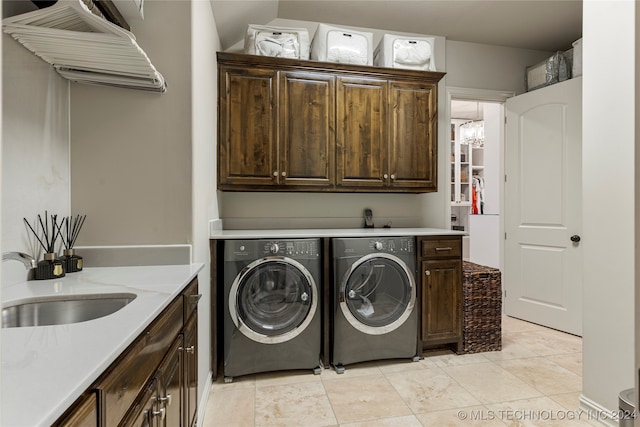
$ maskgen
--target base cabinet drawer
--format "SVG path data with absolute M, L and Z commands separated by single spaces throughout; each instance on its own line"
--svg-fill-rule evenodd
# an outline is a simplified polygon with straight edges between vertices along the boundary
M 61 417 L 54 425 L 54 427 L 93 427 L 97 425 L 98 421 L 98 417 L 97 398 L 95 393 L 86 393 L 68 410 L 66 414 Z
M 462 256 L 461 239 L 435 239 L 433 240 L 422 240 L 420 244 L 421 253 L 421 257 L 430 259 L 439 258 L 458 258 Z

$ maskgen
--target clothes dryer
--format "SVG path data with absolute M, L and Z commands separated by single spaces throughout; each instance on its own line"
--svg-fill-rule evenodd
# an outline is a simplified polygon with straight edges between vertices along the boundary
M 331 362 L 337 373 L 343 373 L 345 365 L 365 361 L 396 358 L 418 358 L 418 316 L 416 304 L 416 258 L 414 237 L 368 237 L 364 238 L 332 238 L 332 248 L 334 272 L 333 297 L 333 321 Z
M 321 332 L 321 304 L 320 300 L 321 272 L 320 239 L 285 239 L 257 240 L 226 240 L 224 246 L 224 362 L 223 369 L 225 382 L 231 382 L 233 377 L 253 373 L 282 370 L 308 369 L 320 374 Z

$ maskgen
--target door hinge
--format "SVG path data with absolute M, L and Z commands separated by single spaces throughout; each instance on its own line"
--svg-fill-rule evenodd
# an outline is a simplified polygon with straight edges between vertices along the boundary
M 504 239 L 507 240 L 507 234 L 505 231 L 504 235 Z
M 507 291 L 505 288 L 504 293 L 504 297 L 505 299 L 507 295 Z
M 506 184 L 507 180 L 507 176 L 505 173 L 504 177 L 504 181 Z

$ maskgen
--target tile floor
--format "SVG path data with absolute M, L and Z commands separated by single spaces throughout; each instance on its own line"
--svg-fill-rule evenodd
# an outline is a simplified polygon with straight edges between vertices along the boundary
M 417 362 L 402 360 L 386 360 L 349 365 L 344 375 L 327 368 L 319 375 L 312 375 L 308 370 L 258 374 L 235 378 L 233 383 L 226 384 L 220 380 L 213 384 L 203 422 L 204 427 L 222 426 L 226 427 L 315 426 L 365 427 L 386 426 L 410 427 L 431 426 L 577 426 L 602 425 L 577 407 L 582 384 L 582 338 L 505 316 L 503 322 L 503 351 L 458 355 L 446 351 L 436 352 Z

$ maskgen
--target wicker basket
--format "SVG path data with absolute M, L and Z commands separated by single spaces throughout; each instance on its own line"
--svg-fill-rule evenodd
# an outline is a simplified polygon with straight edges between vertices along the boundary
M 464 261 L 463 266 L 463 344 L 462 353 L 474 353 L 492 351 L 502 350 L 501 328 L 502 296 L 500 270 Z

